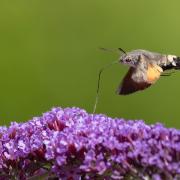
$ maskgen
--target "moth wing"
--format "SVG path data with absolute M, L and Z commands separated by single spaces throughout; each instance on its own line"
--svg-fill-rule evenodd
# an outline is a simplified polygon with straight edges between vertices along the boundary
M 123 79 L 120 85 L 117 90 L 117 94 L 122 95 L 127 95 L 135 92 L 141 90 L 143 90 L 149 87 L 153 84 L 159 79 L 161 74 L 163 71 L 161 67 L 155 64 L 148 64 L 147 69 L 144 68 L 142 71 L 142 69 L 138 69 L 138 71 L 136 68 L 130 67 L 127 73 Z
M 147 75 L 147 81 L 152 84 L 156 82 L 160 77 L 162 72 L 163 72 L 163 69 L 159 66 L 155 64 L 148 64 Z
M 149 87 L 151 84 L 145 81 L 139 82 L 135 80 L 137 79 L 132 78 L 133 75 L 137 76 L 136 75 L 137 72 L 135 68 L 131 67 L 130 67 L 127 73 L 123 79 L 120 85 L 117 90 L 117 94 L 122 95 L 127 95 L 135 92 L 141 90 L 143 90 Z

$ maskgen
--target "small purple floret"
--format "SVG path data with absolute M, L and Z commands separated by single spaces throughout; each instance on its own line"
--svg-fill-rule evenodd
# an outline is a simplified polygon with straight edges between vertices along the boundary
M 29 121 L 24 123 L 13 123 L 8 127 L 0 127 L 0 179 L 14 179 L 15 176 L 18 179 L 27 179 L 30 177 L 46 174 L 46 177 L 68 179 L 151 179 L 155 180 L 168 179 L 180 179 L 180 130 L 165 127 L 161 124 L 147 125 L 141 120 L 134 120 L 114 119 L 101 114 L 94 115 L 90 114 L 83 110 L 78 108 L 54 108 L 49 112 L 44 113 L 42 117 L 36 117 Z

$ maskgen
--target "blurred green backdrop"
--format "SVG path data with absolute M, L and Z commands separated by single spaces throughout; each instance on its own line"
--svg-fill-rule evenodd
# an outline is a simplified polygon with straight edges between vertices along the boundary
M 119 54 L 113 53 L 109 53 L 98 50 L 98 47 L 114 48 L 121 47 L 128 51 L 135 49 L 141 48 L 157 52 L 175 54 L 180 55 L 180 13 L 179 11 L 180 1 L 154 0 L 149 1 L 141 0 L 112 0 L 110 1 L 100 0 L 33 0 L 29 1 L 25 0 L 11 1 L 0 1 L 0 102 L 0 124 L 7 124 L 11 121 L 25 121 L 30 119 L 34 116 L 39 116 L 44 112 L 49 110 L 54 106 L 70 107 L 77 106 L 85 109 L 89 112 L 92 112 L 96 90 L 98 71 L 104 65 L 118 59 Z M 163 77 L 153 86 L 145 91 L 128 96 L 116 96 L 115 91 L 122 78 L 127 71 L 127 67 L 120 65 L 115 65 L 104 72 L 102 79 L 100 99 L 97 108 L 97 113 L 104 113 L 113 117 L 122 117 L 128 119 L 143 119 L 148 123 L 154 123 L 158 121 L 164 123 L 166 126 L 180 128 L 180 120 L 179 116 L 180 108 L 180 71 L 169 77 Z

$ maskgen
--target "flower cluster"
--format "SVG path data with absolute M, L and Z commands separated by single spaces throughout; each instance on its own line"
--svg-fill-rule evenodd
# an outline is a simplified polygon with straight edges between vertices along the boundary
M 53 108 L 50 112 L 44 113 L 42 117 L 36 117 L 29 121 L 24 123 L 13 123 L 8 127 L 0 127 L 0 179 L 12 179 L 15 177 L 18 179 L 26 179 L 33 177 L 44 175 L 48 178 L 73 179 L 151 179 L 155 180 L 168 179 L 180 179 L 180 131 L 172 128 L 167 128 L 160 124 L 150 125 L 146 125 L 143 121 L 139 120 L 133 121 L 134 120 L 114 119 L 101 114 L 89 114 L 84 110 L 77 108 Z

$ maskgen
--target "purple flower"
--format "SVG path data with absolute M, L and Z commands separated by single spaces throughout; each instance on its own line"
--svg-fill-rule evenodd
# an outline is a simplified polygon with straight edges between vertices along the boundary
M 12 179 L 16 176 L 19 179 L 23 179 L 44 174 L 48 177 L 66 179 L 123 179 L 127 178 L 136 179 L 152 179 L 156 180 L 167 179 L 176 179 L 180 178 L 180 131 L 172 128 L 167 128 L 158 123 L 154 125 L 146 125 L 142 120 L 134 120 L 114 119 L 101 114 L 96 115 L 90 114 L 83 110 L 78 108 L 54 108 L 49 112 L 44 113 L 42 117 L 36 117 L 25 123 L 13 123 L 8 127 L 0 127 L 0 179 Z

